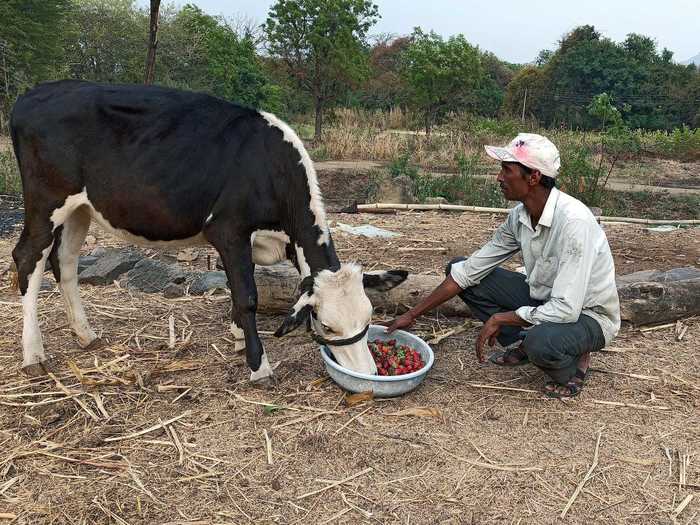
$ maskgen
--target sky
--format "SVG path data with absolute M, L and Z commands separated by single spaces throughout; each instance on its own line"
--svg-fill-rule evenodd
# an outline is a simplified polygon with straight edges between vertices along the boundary
M 533 61 L 541 49 L 555 49 L 562 36 L 578 25 L 591 24 L 606 37 L 621 42 L 628 33 L 635 32 L 650 36 L 656 40 L 660 49 L 666 47 L 674 52 L 674 61 L 684 61 L 700 53 L 700 0 L 494 0 L 374 0 L 382 19 L 371 29 L 372 34 L 388 33 L 398 35 L 409 34 L 416 25 L 426 31 L 433 30 L 444 37 L 462 33 L 469 42 L 495 54 L 500 58 L 509 62 L 522 63 Z M 241 17 L 260 23 L 264 22 L 273 0 L 188 0 L 209 14 L 237 18 Z M 148 0 L 137 0 L 139 6 L 148 6 Z M 180 6 L 187 2 L 175 0 L 175 5 Z

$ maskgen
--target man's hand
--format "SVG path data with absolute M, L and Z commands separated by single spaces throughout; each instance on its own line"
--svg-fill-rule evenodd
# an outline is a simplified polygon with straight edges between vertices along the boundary
M 477 338 L 475 347 L 477 359 L 482 363 L 486 361 L 483 351 L 484 344 L 488 342 L 489 346 L 494 346 L 496 339 L 500 332 L 502 326 L 531 326 L 528 322 L 519 317 L 514 311 L 493 314 L 483 326 Z
M 493 347 L 500 332 L 501 326 L 495 315 L 488 319 L 486 323 L 483 326 L 476 340 L 476 355 L 479 362 L 481 363 L 485 362 L 484 350 L 483 349 L 484 344 L 488 341 L 489 346 Z
M 411 315 L 410 311 L 409 311 L 396 318 L 388 323 L 387 332 L 388 334 L 398 329 L 404 329 L 409 327 L 415 322 L 415 318 Z

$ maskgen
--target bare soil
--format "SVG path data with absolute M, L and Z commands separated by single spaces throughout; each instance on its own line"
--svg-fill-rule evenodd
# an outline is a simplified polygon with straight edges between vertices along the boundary
M 20 373 L 22 309 L 6 273 L 0 280 L 0 485 L 0 513 L 10 523 L 33 524 L 377 523 L 406 524 L 463 523 L 632 523 L 637 524 L 696 523 L 700 512 L 700 400 L 699 319 L 684 320 L 685 336 L 678 342 L 676 325 L 652 331 L 625 328 L 609 348 L 593 356 L 593 373 L 580 397 L 567 401 L 547 400 L 541 393 L 544 377 L 532 366 L 510 369 L 478 364 L 472 352 L 478 325 L 435 346 L 436 362 L 422 386 L 399 399 L 369 401 L 349 407 L 344 393 L 327 377 L 317 347 L 301 329 L 280 340 L 270 336 L 282 318 L 259 315 L 259 327 L 279 381 L 270 391 L 251 386 L 242 355 L 234 352 L 227 329 L 228 308 L 226 295 L 172 300 L 110 286 L 80 288 L 89 318 L 105 344 L 96 350 L 79 350 L 67 326 L 61 298 L 55 289 L 40 294 L 39 318 L 47 351 L 54 355 L 53 378 L 30 381 Z M 369 269 L 400 267 L 416 272 L 441 274 L 449 257 L 469 253 L 484 241 L 502 217 L 483 214 L 444 214 L 415 212 L 387 216 L 331 214 L 332 223 L 371 224 L 403 234 L 390 242 L 334 233 L 341 260 L 358 260 Z M 700 264 L 700 228 L 658 234 L 633 225 L 606 227 L 619 273 Z M 465 321 L 433 315 L 418 320 L 414 331 L 426 338 Z M 0 272 L 8 266 L 17 232 L 0 240 Z M 175 320 L 176 347 L 168 348 L 170 315 Z M 93 229 L 99 243 L 121 244 Z M 562 519 L 562 513 L 590 471 L 589 477 Z M 399 247 L 434 248 L 430 251 L 398 252 Z M 210 251 L 202 250 L 194 264 L 201 267 Z M 597 463 L 592 466 L 599 437 Z

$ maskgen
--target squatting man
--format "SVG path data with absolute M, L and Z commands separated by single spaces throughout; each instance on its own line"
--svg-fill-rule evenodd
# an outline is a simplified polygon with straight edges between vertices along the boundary
M 544 388 L 545 395 L 558 398 L 573 397 L 581 391 L 590 363 L 590 353 L 601 349 L 615 337 L 620 327 L 620 312 L 613 259 L 606 236 L 586 205 L 555 187 L 560 165 L 560 155 L 555 145 L 542 135 L 521 133 L 505 147 L 485 146 L 487 154 L 502 163 L 497 179 L 505 199 L 521 202 L 509 212 L 506 221 L 498 227 L 490 241 L 470 256 L 453 259 L 446 267 L 446 279 L 415 307 L 389 323 L 388 331 L 410 327 L 416 318 L 457 295 L 467 304 L 474 315 L 484 322 L 476 341 L 475 349 L 478 361 L 485 362 L 484 345 L 494 346 L 496 339 L 506 351 L 493 353 L 488 360 L 499 366 L 512 367 L 533 363 L 549 377 Z M 499 266 L 518 252 L 522 253 L 526 274 L 510 271 Z

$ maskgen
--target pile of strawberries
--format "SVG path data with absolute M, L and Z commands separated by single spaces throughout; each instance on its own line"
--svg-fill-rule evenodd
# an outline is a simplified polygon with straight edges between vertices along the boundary
M 425 366 L 421 358 L 420 353 L 406 345 L 401 345 L 397 346 L 397 341 L 393 339 L 386 341 L 376 339 L 368 343 L 369 348 L 374 358 L 378 370 L 378 374 L 382 376 L 393 376 L 411 373 L 419 370 Z

